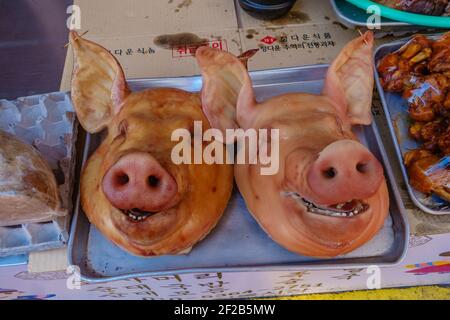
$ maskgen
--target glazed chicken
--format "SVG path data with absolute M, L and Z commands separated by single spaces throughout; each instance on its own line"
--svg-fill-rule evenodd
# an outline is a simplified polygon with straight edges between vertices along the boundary
M 450 155 L 442 159 L 429 151 L 417 149 L 409 152 L 405 154 L 405 164 L 408 168 L 408 172 L 411 185 L 416 189 L 426 194 L 432 193 L 432 192 L 444 199 L 450 199 L 450 182 L 449 165 Z
M 411 137 L 416 140 L 423 142 L 422 149 L 427 150 L 431 152 L 437 153 L 450 154 L 450 135 L 449 118 L 437 118 L 439 119 L 429 122 L 425 123 L 421 122 L 417 122 L 410 126 L 409 132 Z
M 432 51 L 432 42 L 422 35 L 416 35 L 409 43 L 402 47 L 397 51 L 389 54 L 384 57 L 378 66 L 378 70 L 380 74 L 382 84 L 385 90 L 393 92 L 402 92 L 406 88 L 410 88 L 414 82 L 415 77 L 428 73 L 428 65 L 427 60 L 431 57 Z
M 446 16 L 450 14 L 450 5 L 448 0 L 375 0 L 379 3 L 392 8 L 404 11 L 421 14 L 437 16 Z
M 409 151 L 405 156 L 404 162 L 408 170 L 411 185 L 418 190 L 427 194 L 435 193 L 446 200 L 450 200 L 450 196 L 448 191 L 450 178 L 450 169 L 448 165 L 443 165 L 441 159 L 448 159 L 450 151 L 450 31 L 434 41 L 422 35 L 418 35 L 397 51 L 387 55 L 379 62 L 378 69 L 383 87 L 387 91 L 401 93 L 407 102 L 411 123 L 408 134 L 415 140 L 421 143 L 420 149 Z M 440 163 L 439 170 L 429 170 L 436 165 Z
M 432 43 L 433 55 L 429 63 L 430 72 L 442 73 L 448 77 L 450 77 L 450 32 L 448 32 L 439 39 Z
M 429 75 L 412 77 L 410 80 L 410 84 L 403 92 L 403 97 L 408 100 L 409 114 L 412 119 L 416 121 L 432 121 L 441 116 L 447 113 L 444 104 L 449 89 L 450 81 L 444 74 L 435 73 Z

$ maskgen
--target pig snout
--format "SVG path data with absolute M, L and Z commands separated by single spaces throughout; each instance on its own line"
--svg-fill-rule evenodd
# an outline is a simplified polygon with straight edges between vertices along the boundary
M 332 205 L 356 199 L 366 199 L 374 195 L 381 185 L 383 178 L 383 170 L 381 165 L 371 152 L 365 148 L 362 144 L 352 140 L 340 140 L 329 145 L 323 149 L 318 158 L 313 164 L 308 173 L 308 183 L 313 192 L 317 197 L 318 203 L 325 205 Z
M 103 191 L 108 199 L 114 207 L 124 210 L 138 209 L 143 211 L 152 212 L 156 212 L 170 206 L 177 194 L 178 190 L 177 184 L 173 177 L 164 169 L 154 157 L 147 153 L 138 152 L 134 152 L 121 157 L 107 172 L 103 180 Z

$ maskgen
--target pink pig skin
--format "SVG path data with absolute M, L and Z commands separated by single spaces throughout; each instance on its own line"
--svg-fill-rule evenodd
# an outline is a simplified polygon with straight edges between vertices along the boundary
M 389 201 L 387 188 L 381 164 L 359 141 L 351 129 L 353 125 L 368 125 L 372 121 L 370 112 L 373 86 L 373 71 L 372 64 L 373 36 L 369 31 L 363 36 L 348 43 L 329 68 L 321 95 L 294 93 L 278 96 L 262 102 L 256 102 L 247 69 L 235 57 L 228 53 L 208 48 L 199 48 L 197 56 L 206 85 L 202 93 L 203 99 L 214 103 L 204 105 L 206 114 L 217 119 L 228 115 L 233 117 L 214 121 L 222 124 L 221 130 L 238 125 L 243 128 L 268 129 L 280 129 L 279 171 L 276 175 L 266 176 L 260 174 L 262 165 L 235 165 L 235 178 L 250 212 L 272 239 L 290 251 L 305 255 L 319 257 L 332 257 L 350 252 L 370 240 L 381 228 L 388 213 Z
M 150 88 L 132 92 L 128 87 L 123 69 L 115 57 L 103 47 L 78 35 L 73 31 L 69 34 L 74 57 L 71 96 L 78 119 L 85 130 L 90 133 L 102 132 L 104 139 L 85 163 L 80 180 L 80 202 L 86 217 L 105 237 L 121 248 L 134 255 L 141 256 L 152 256 L 186 254 L 214 228 L 224 213 L 233 188 L 233 170 L 232 165 L 175 163 L 171 153 L 179 142 L 172 140 L 175 130 L 184 129 L 188 134 L 197 121 L 201 122 L 205 131 L 211 127 L 202 111 L 202 102 L 197 94 L 173 88 Z

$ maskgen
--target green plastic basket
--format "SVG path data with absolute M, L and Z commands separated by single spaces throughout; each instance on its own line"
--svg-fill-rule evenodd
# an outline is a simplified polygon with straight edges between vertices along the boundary
M 434 16 L 412 13 L 394 9 L 369 0 L 345 0 L 348 2 L 362 9 L 367 11 L 369 7 L 374 5 L 379 7 L 381 16 L 389 19 L 403 22 L 411 24 L 439 28 L 445 28 L 450 29 L 450 17 Z

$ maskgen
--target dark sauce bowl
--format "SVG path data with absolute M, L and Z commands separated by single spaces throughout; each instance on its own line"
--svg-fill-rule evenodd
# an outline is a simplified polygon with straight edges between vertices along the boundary
M 247 13 L 256 18 L 266 20 L 270 20 L 275 19 L 281 17 L 289 12 L 294 5 L 297 0 L 239 0 L 240 5 Z

